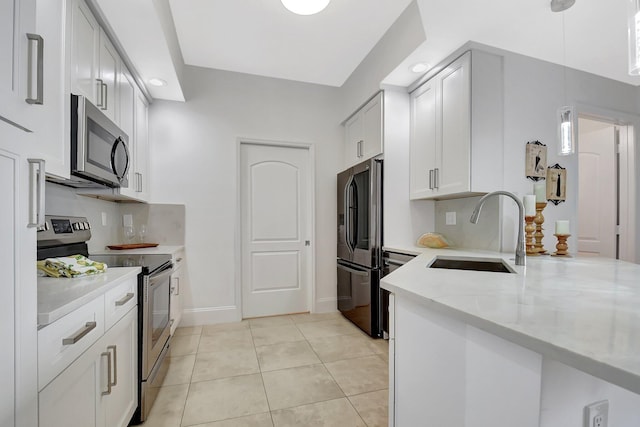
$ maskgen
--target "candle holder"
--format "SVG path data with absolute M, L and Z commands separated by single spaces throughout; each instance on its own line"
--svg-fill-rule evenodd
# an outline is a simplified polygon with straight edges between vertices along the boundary
M 536 230 L 534 235 L 535 239 L 535 249 L 538 255 L 549 255 L 548 251 L 544 247 L 542 241 L 544 236 L 543 231 L 543 224 L 545 219 L 542 213 L 547 204 L 546 202 L 540 202 L 536 204 L 536 213 L 534 221 L 536 225 Z
M 556 249 L 557 249 L 555 253 L 551 254 L 551 256 L 558 257 L 560 256 L 565 257 L 571 257 L 568 252 L 567 238 L 570 237 L 570 234 L 554 234 L 555 237 L 556 235 L 557 240 Z
M 534 232 L 536 229 L 534 222 L 535 216 L 525 216 L 525 220 L 526 224 L 525 228 L 526 244 L 526 252 L 527 256 L 535 256 L 539 255 L 536 250 L 534 242 Z

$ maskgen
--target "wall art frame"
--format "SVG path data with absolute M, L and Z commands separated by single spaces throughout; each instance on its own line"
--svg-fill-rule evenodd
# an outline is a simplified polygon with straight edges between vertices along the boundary
M 566 201 L 566 196 L 567 174 L 566 168 L 561 167 L 557 162 L 556 164 L 547 168 L 546 175 L 546 196 L 548 201 L 556 205 Z
M 526 142 L 525 165 L 525 174 L 527 178 L 536 181 L 545 179 L 547 175 L 547 146 L 539 141 L 534 141 Z

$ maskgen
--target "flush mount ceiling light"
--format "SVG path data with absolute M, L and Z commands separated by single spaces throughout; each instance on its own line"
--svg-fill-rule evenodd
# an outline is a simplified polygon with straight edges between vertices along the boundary
M 154 86 L 160 87 L 168 85 L 166 84 L 168 83 L 164 80 L 157 78 L 152 78 L 148 80 L 148 83 Z
M 575 0 L 551 0 L 550 7 L 551 5 L 551 10 L 554 12 L 561 12 L 569 8 L 575 4 Z
M 416 63 L 410 67 L 410 71 L 414 72 L 415 73 L 422 73 L 428 70 L 429 66 L 428 64 L 422 63 Z
M 282 4 L 290 11 L 297 14 L 302 15 L 312 15 L 320 12 L 326 8 L 330 1 L 331 0 L 281 0 Z

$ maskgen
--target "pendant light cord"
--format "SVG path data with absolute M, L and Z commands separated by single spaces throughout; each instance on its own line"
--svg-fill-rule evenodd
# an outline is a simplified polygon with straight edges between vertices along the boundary
M 565 10 L 562 13 L 562 34 L 563 56 L 563 93 L 565 107 L 567 104 L 567 75 L 566 52 L 566 43 L 565 20 Z

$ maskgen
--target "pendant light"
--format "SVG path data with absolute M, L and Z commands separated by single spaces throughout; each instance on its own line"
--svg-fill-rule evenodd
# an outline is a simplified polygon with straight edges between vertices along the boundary
M 628 4 L 628 37 L 629 59 L 629 75 L 635 76 L 640 75 L 640 0 L 627 0 Z
M 575 153 L 575 136 L 574 132 L 575 126 L 575 112 L 573 107 L 565 105 L 559 108 L 557 112 L 558 130 L 558 155 L 569 155 Z M 566 90 L 566 51 L 565 28 L 565 19 L 564 12 L 562 15 L 562 34 L 563 38 L 562 42 L 563 50 L 563 84 L 564 98 L 565 104 L 567 99 Z M 563 12 L 575 3 L 575 0 L 552 0 L 550 5 L 553 12 Z
M 299 15 L 312 15 L 320 12 L 326 8 L 330 1 L 331 0 L 281 0 L 282 4 L 290 11 Z

